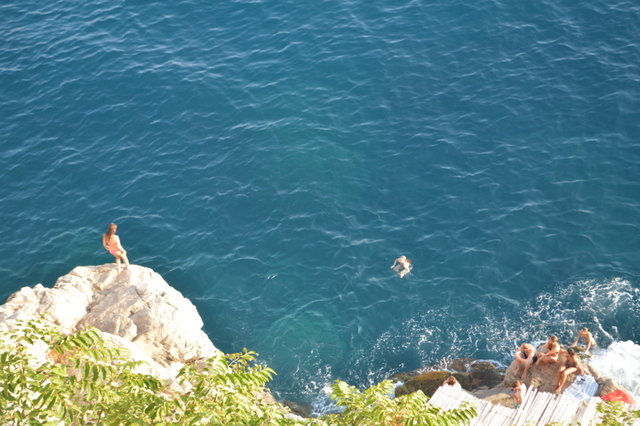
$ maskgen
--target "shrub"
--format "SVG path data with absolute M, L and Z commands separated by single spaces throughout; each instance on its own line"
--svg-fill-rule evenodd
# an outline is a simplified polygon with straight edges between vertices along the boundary
M 247 351 L 229 355 L 220 355 L 183 367 L 176 378 L 188 391 L 175 391 L 162 381 L 152 376 L 134 372 L 142 362 L 131 361 L 128 351 L 105 340 L 96 329 L 88 329 L 64 337 L 54 328 L 37 321 L 17 322 L 15 329 L 0 334 L 0 424 L 16 426 L 29 425 L 57 426 L 62 425 L 186 425 L 263 426 L 314 425 L 318 426 L 419 425 L 465 425 L 477 413 L 472 406 L 443 413 L 437 408 L 427 404 L 428 399 L 421 391 L 395 399 L 388 398 L 393 388 L 390 381 L 383 382 L 363 392 L 340 381 L 334 383 L 332 396 L 345 411 L 341 414 L 306 420 L 287 419 L 283 405 L 266 402 L 260 396 L 275 373 L 269 368 L 255 362 L 255 353 Z

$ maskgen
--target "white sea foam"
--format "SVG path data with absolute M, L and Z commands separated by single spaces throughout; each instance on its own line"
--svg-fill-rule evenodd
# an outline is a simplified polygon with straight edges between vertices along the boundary
M 608 348 L 592 350 L 593 356 L 589 359 L 588 363 L 592 366 L 603 376 L 613 378 L 634 395 L 634 397 L 640 396 L 640 345 L 634 343 L 630 341 L 615 341 Z
M 317 417 L 326 414 L 337 413 L 342 411 L 341 407 L 338 407 L 335 402 L 330 396 L 331 391 L 331 387 L 327 385 L 322 390 L 313 401 L 311 409 L 311 415 Z
M 636 328 L 640 293 L 628 280 L 614 278 L 605 280 L 583 280 L 558 286 L 523 304 L 506 304 L 491 300 L 496 305 L 476 316 L 475 322 L 470 321 L 466 313 L 443 308 L 430 309 L 381 334 L 369 351 L 353 351 L 350 372 L 354 375 L 348 382 L 363 389 L 389 377 L 392 373 L 420 368 L 425 370 L 450 369 L 451 360 L 466 356 L 488 360 L 504 368 L 513 361 L 513 352 L 523 341 L 538 345 L 544 343 L 549 335 L 556 334 L 565 346 L 570 344 L 581 327 L 588 326 L 600 346 L 592 349 L 593 355 L 588 362 L 603 376 L 613 378 L 632 393 L 640 397 L 640 345 L 626 340 L 631 333 L 625 329 L 620 333 L 622 317 L 625 325 L 632 330 Z M 330 371 L 323 371 L 309 390 L 309 394 L 315 395 L 312 412 L 317 415 L 336 411 L 336 407 L 321 383 L 331 383 L 334 378 Z M 471 306 L 470 311 L 489 304 L 485 301 L 480 306 Z

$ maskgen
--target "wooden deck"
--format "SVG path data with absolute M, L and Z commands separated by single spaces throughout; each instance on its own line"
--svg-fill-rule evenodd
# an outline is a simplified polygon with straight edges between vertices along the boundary
M 575 425 L 580 424 L 584 426 L 597 424 L 600 416 L 596 409 L 598 403 L 603 401 L 597 397 L 592 397 L 587 400 L 583 400 L 562 394 L 558 395 L 545 392 L 539 392 L 533 387 L 527 389 L 522 406 L 518 409 L 512 409 L 477 398 L 465 391 L 451 386 L 441 386 L 431 398 L 430 403 L 444 410 L 459 408 L 463 402 L 474 403 L 479 415 L 471 421 L 471 426 L 520 426 L 527 425 L 544 426 L 552 422 L 557 422 L 568 425 Z M 631 410 L 640 410 L 640 403 L 627 407 Z M 640 426 L 640 419 L 639 419 L 628 426 Z

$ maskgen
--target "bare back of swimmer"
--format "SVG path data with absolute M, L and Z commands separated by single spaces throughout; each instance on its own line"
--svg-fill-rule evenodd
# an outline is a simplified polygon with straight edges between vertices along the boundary
M 411 271 L 412 267 L 412 261 L 403 255 L 396 259 L 391 267 L 391 269 L 395 270 L 399 274 L 400 278 L 402 278 Z

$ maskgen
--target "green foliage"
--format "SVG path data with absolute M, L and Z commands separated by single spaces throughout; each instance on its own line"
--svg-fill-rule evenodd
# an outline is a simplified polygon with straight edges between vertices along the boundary
M 624 426 L 632 424 L 634 420 L 640 418 L 640 410 L 630 411 L 627 410 L 624 403 L 619 401 L 613 402 L 605 402 L 598 404 L 597 410 L 601 415 L 600 423 L 598 423 L 598 426 Z
M 96 330 L 90 329 L 67 336 L 62 336 L 56 330 L 37 321 L 17 322 L 17 327 L 2 336 L 0 359 L 0 423 L 20 425 L 56 425 L 61 421 L 70 424 L 110 424 L 108 420 L 114 411 L 121 410 L 123 405 L 135 407 L 128 414 L 134 414 L 136 408 L 141 407 L 140 402 L 160 398 L 155 393 L 161 386 L 160 381 L 152 377 L 131 372 L 140 363 L 128 361 L 128 354 L 124 349 L 115 347 L 102 339 Z M 37 352 L 47 354 L 45 359 L 34 359 Z
M 133 362 L 125 349 L 113 345 L 93 328 L 64 337 L 53 328 L 37 321 L 21 322 L 10 332 L 0 333 L 0 423 L 14 426 L 31 425 L 57 426 L 63 422 L 67 425 L 175 425 L 276 426 L 313 425 L 317 426 L 420 425 L 465 425 L 477 414 L 473 407 L 444 412 L 427 404 L 428 398 L 419 392 L 393 399 L 388 396 L 393 390 L 391 382 L 384 382 L 363 392 L 338 381 L 333 387 L 332 396 L 345 413 L 302 421 L 285 418 L 285 410 L 281 405 L 268 402 L 263 397 L 266 383 L 274 376 L 274 371 L 255 362 L 255 353 L 246 351 L 230 355 L 221 354 L 183 368 L 176 378 L 183 388 L 173 387 L 151 376 L 134 372 L 141 362 Z M 38 353 L 47 355 L 36 359 Z
M 187 366 L 180 371 L 178 378 L 181 384 L 190 384 L 191 392 L 177 399 L 173 416 L 181 424 L 244 425 L 285 425 L 294 423 L 285 419 L 282 408 L 278 405 L 266 401 L 258 395 L 265 390 L 264 385 L 276 374 L 272 369 L 254 363 L 255 353 L 246 351 L 242 353 L 230 355 L 218 355 L 201 364 Z
M 333 415 L 328 423 L 339 426 L 356 425 L 420 426 L 424 425 L 438 426 L 467 425 L 477 414 L 474 406 L 465 406 L 461 409 L 443 412 L 437 407 L 427 404 L 428 398 L 420 391 L 392 399 L 389 397 L 394 390 L 392 381 L 386 381 L 374 386 L 363 392 L 341 381 L 337 381 L 332 387 L 332 398 L 336 400 L 337 404 L 345 409 L 342 415 Z
M 286 425 L 294 423 L 284 418 L 284 412 L 279 405 L 267 403 L 257 396 L 275 373 L 270 369 L 253 363 L 255 354 L 250 352 L 225 356 L 221 354 L 199 364 L 184 367 L 178 375 L 180 383 L 191 389 L 186 393 L 171 389 L 167 384 L 151 376 L 133 372 L 142 362 L 131 362 L 127 350 L 115 347 L 103 339 L 95 329 L 89 329 L 67 336 L 62 336 L 54 329 L 36 321 L 19 323 L 15 329 L 1 336 L 0 353 L 0 424 L 29 425 L 57 425 L 61 421 L 71 425 L 158 425 L 173 424 L 196 425 Z M 46 359 L 36 360 L 33 349 L 39 346 L 47 352 Z

